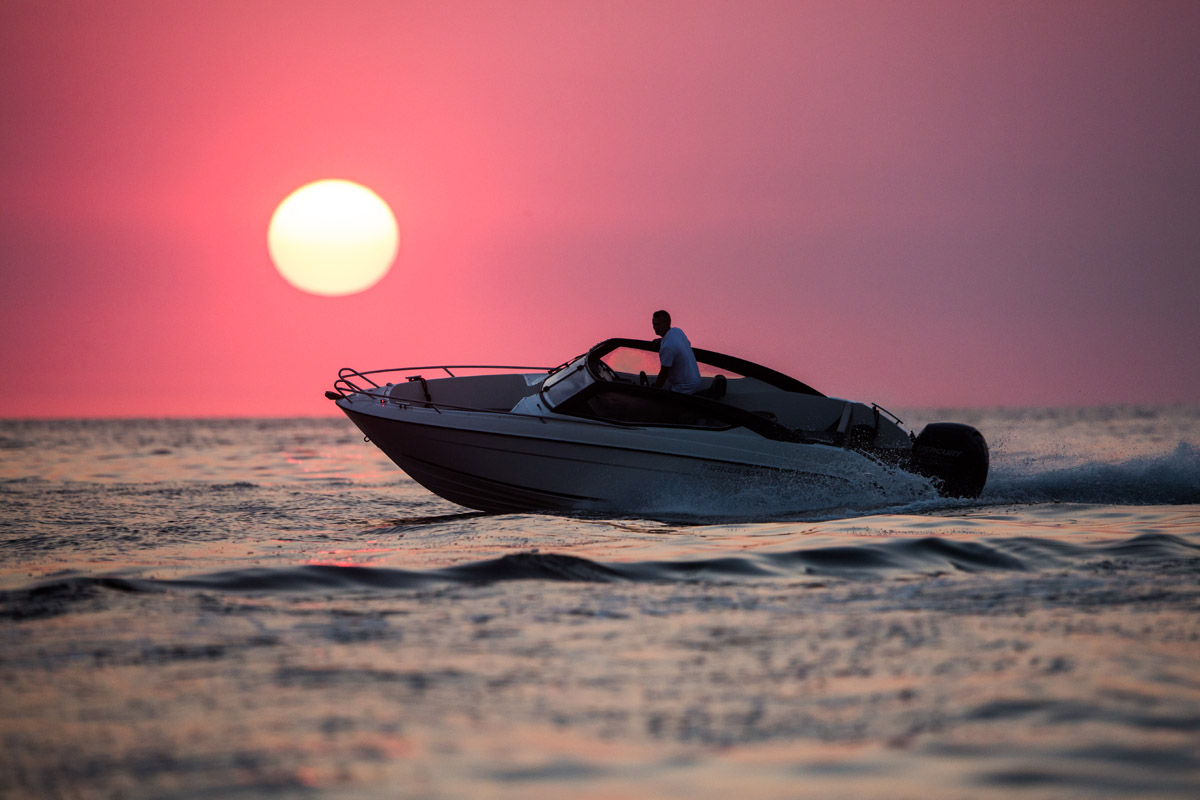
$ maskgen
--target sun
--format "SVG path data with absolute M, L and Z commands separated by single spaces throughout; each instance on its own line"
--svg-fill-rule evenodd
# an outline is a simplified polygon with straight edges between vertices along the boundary
M 346 180 L 328 179 L 306 184 L 288 195 L 275 210 L 268 228 L 268 251 L 279 273 L 294 287 L 313 294 L 331 296 L 354 294 L 370 288 L 386 275 L 395 260 L 399 245 L 399 232 L 395 217 L 387 203 L 377 194 L 363 185 Z

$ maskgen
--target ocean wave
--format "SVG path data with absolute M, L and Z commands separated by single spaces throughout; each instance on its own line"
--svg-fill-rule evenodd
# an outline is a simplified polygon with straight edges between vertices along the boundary
M 328 565 L 241 569 L 169 579 L 116 576 L 66 576 L 20 589 L 0 592 L 0 618 L 21 619 L 56 615 L 81 602 L 94 601 L 102 590 L 130 593 L 188 590 L 240 593 L 297 593 L 423 589 L 429 587 L 479 585 L 511 581 L 549 581 L 579 583 L 735 582 L 748 579 L 825 578 L 868 581 L 900 576 L 936 576 L 959 573 L 1032 571 L 1101 565 L 1111 569 L 1114 561 L 1148 564 L 1167 561 L 1200 559 L 1200 545 L 1170 534 L 1145 534 L 1091 545 L 1028 537 L 966 541 L 936 537 L 888 538 L 847 546 L 821 546 L 783 552 L 759 552 L 709 558 L 602 563 L 566 554 L 527 552 L 428 570 Z

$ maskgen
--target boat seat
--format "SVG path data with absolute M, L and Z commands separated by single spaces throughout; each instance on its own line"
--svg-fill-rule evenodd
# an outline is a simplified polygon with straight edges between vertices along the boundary
M 713 377 L 710 387 L 697 392 L 696 395 L 702 397 L 713 400 L 720 400 L 725 397 L 727 390 L 727 380 L 724 375 L 720 374 Z

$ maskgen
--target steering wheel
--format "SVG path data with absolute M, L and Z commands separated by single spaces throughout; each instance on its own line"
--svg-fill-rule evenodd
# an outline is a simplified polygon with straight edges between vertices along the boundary
M 598 374 L 601 380 L 612 382 L 617 382 L 618 380 L 617 375 L 610 366 L 601 360 L 596 361 Z

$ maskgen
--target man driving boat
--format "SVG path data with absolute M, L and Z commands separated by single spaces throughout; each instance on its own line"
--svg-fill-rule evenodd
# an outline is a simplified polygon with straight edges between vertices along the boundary
M 701 387 L 701 379 L 695 356 L 686 334 L 679 327 L 672 327 L 670 314 L 664 310 L 657 310 L 652 317 L 652 323 L 655 334 L 661 337 L 659 349 L 660 371 L 654 384 L 655 388 L 669 387 L 673 391 L 693 394 Z

